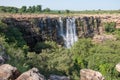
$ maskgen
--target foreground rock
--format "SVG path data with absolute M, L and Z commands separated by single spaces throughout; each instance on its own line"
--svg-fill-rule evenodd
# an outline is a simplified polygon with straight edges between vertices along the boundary
M 33 68 L 29 70 L 30 71 L 25 72 L 19 76 L 16 80 L 45 80 L 44 76 L 40 74 L 37 68 Z
M 19 75 L 19 73 L 16 67 L 14 67 L 8 64 L 4 64 L 0 66 L 0 80 L 15 80 Z
M 118 63 L 115 67 L 115 68 L 119 73 L 120 71 L 120 63 Z
M 50 75 L 50 79 L 48 80 L 70 80 L 70 78 L 65 76 L 54 75 Z
M 84 69 L 80 70 L 80 77 L 81 75 L 80 80 L 104 80 L 104 78 L 101 73 L 90 69 Z

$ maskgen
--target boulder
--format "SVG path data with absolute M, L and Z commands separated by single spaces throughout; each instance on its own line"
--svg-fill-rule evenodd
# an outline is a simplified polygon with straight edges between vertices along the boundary
M 70 78 L 65 76 L 54 75 L 50 75 L 50 79 L 48 80 L 70 80 Z
M 120 63 L 118 63 L 115 67 L 115 68 L 119 73 L 120 71 Z
M 14 80 L 19 76 L 19 72 L 16 67 L 14 67 L 8 64 L 4 64 L 0 66 L 0 80 Z
M 104 78 L 100 72 L 89 69 L 83 69 L 81 70 L 80 71 L 80 80 L 104 80 Z
M 16 80 L 45 80 L 44 76 L 40 74 L 38 69 L 37 68 L 33 68 L 29 70 L 30 71 L 25 72 L 19 76 Z
M 11 58 L 5 53 L 5 49 L 0 43 L 0 65 L 5 63 L 5 61 L 6 61 Z

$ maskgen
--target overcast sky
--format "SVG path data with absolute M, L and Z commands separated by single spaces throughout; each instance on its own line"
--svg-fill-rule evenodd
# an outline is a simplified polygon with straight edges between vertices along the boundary
M 0 6 L 11 6 L 20 7 L 25 5 L 26 6 L 41 5 L 42 5 L 43 8 L 47 8 L 47 7 L 54 10 L 67 10 L 65 9 L 74 10 L 99 10 L 97 9 L 106 10 L 116 10 L 120 9 L 120 0 L 0 0 Z

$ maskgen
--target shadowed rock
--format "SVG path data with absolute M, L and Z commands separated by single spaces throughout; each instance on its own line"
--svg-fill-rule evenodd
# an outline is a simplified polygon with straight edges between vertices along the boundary
M 3 65 L 5 61 L 3 57 L 1 55 L 0 58 L 0 66 L 2 63 Z
M 70 80 L 70 78 L 65 76 L 54 75 L 50 75 L 50 79 L 48 80 Z
M 5 63 L 5 60 L 6 62 L 9 58 L 10 57 L 6 54 L 5 49 L 3 46 L 3 45 L 0 44 L 0 65 Z

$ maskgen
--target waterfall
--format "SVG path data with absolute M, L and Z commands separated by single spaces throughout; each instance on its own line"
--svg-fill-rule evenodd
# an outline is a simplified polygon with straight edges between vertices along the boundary
M 75 22 L 75 18 L 70 18 L 66 19 L 66 26 L 65 35 L 64 32 L 63 22 L 61 18 L 59 18 L 60 28 L 60 37 L 61 35 L 64 41 L 65 47 L 70 48 L 78 39 L 76 33 L 76 27 Z
M 60 34 L 63 38 L 64 36 L 63 26 L 63 22 L 60 16 L 59 20 L 60 24 Z

